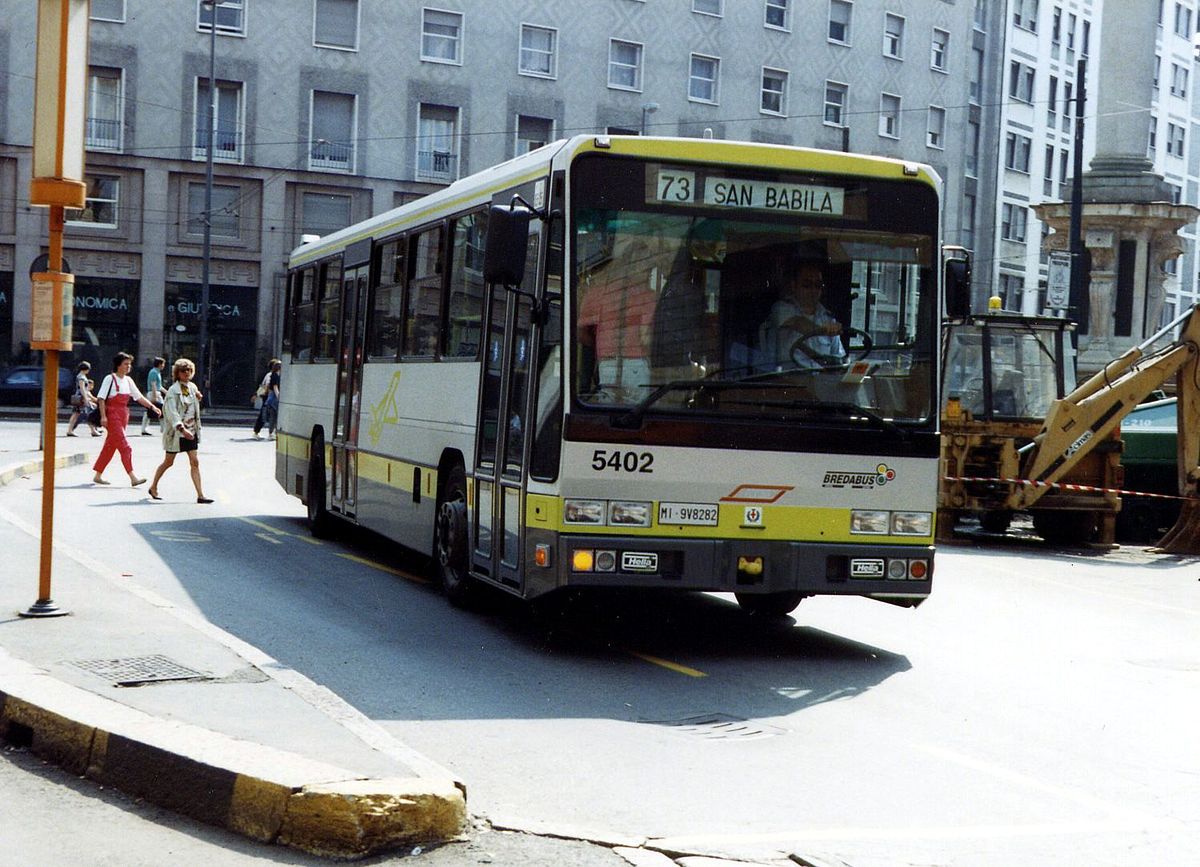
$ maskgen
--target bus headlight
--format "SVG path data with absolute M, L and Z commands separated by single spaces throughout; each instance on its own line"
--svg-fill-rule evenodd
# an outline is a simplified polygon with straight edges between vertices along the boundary
M 599 500 L 565 499 L 564 504 L 564 524 L 604 525 L 605 521 L 605 501 Z
M 932 531 L 932 512 L 923 512 L 898 511 L 892 513 L 891 526 L 891 532 L 896 535 L 929 536 Z
M 850 520 L 850 533 L 857 534 L 888 535 L 889 530 L 889 512 L 882 510 L 852 510 Z
M 609 505 L 609 525 L 649 527 L 651 523 L 651 503 L 645 502 L 611 501 Z

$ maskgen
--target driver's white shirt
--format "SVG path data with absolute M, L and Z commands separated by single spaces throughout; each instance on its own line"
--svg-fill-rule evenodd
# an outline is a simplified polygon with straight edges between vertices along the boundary
M 790 350 L 795 341 L 807 332 L 782 324 L 793 317 L 802 316 L 812 320 L 812 331 L 838 321 L 819 301 L 814 312 L 808 315 L 791 299 L 780 299 L 774 303 L 768 316 L 759 329 L 759 345 L 762 356 L 768 364 L 793 365 L 804 368 L 820 366 L 803 351 L 797 351 L 793 360 Z M 804 345 L 815 354 L 840 358 L 845 356 L 846 352 L 839 335 L 822 334 L 809 338 Z

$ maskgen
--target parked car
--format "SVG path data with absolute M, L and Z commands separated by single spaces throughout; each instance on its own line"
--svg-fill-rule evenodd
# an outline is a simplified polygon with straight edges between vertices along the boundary
M 1178 495 L 1176 439 L 1177 435 L 1177 414 L 1175 397 L 1140 404 L 1122 421 L 1121 434 L 1124 444 L 1121 462 L 1124 469 L 1124 487 L 1129 490 L 1170 495 Z M 1118 541 L 1141 544 L 1155 542 L 1176 522 L 1180 509 L 1180 500 L 1124 496 L 1117 518 L 1116 533 Z
M 0 378 L 0 406 L 41 406 L 42 395 L 43 368 L 38 366 L 17 366 L 7 369 Z M 57 393 L 60 404 L 68 404 L 75 389 L 74 376 L 72 369 L 60 367 L 58 374 L 58 386 Z

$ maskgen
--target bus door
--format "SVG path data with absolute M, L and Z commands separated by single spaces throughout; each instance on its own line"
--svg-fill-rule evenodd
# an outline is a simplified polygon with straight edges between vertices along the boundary
M 532 434 L 529 403 L 533 348 L 531 337 L 533 306 L 531 299 L 497 286 L 489 287 L 488 321 L 483 359 L 473 507 L 475 526 L 472 564 L 475 572 L 520 592 L 524 579 L 521 561 L 524 523 L 523 497 L 527 475 L 525 460 L 527 434 Z M 526 291 L 536 285 L 538 234 L 530 234 Z
M 357 458 L 362 375 L 370 267 L 369 262 L 370 244 L 368 240 L 354 245 L 346 251 L 346 260 L 343 272 L 340 341 L 334 410 L 333 435 L 331 439 L 332 461 L 331 507 L 349 518 L 355 516 L 357 497 Z

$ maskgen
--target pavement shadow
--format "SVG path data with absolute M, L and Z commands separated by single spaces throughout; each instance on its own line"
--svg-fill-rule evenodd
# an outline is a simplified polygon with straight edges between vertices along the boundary
M 630 721 L 672 719 L 709 710 L 744 718 L 782 715 L 828 701 L 852 699 L 912 666 L 905 656 L 803 625 L 803 603 L 792 618 L 766 619 L 749 615 L 726 598 L 704 594 L 636 591 L 574 593 L 552 605 L 530 605 L 498 591 L 485 594 L 482 603 L 470 612 L 451 607 L 429 579 L 429 561 L 366 532 L 340 527 L 337 540 L 314 544 L 300 519 L 255 515 L 139 524 L 142 539 L 170 565 L 177 581 L 212 622 L 332 690 L 371 717 L 393 719 L 606 718 Z

